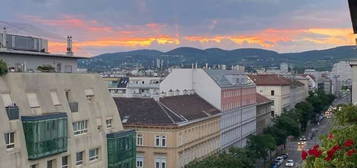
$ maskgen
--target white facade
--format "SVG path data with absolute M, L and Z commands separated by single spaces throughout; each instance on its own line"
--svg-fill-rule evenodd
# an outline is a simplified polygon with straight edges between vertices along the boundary
M 244 92 L 244 95 L 255 94 L 255 84 L 247 86 L 247 88 L 236 87 L 227 88 L 220 86 L 219 81 L 215 81 L 208 73 L 207 71 L 211 71 L 214 73 L 215 70 L 191 69 L 173 69 L 171 73 L 160 83 L 160 91 L 163 96 L 179 95 L 187 93 L 194 92 L 218 109 L 222 111 L 222 115 L 220 124 L 221 136 L 220 145 L 222 149 L 226 149 L 231 146 L 242 147 L 246 146 L 247 137 L 250 135 L 255 134 L 256 130 L 256 110 L 255 97 L 250 98 L 252 102 L 251 105 L 241 106 L 242 102 L 238 101 L 237 97 L 246 98 L 245 96 L 237 96 L 240 90 L 252 89 L 252 93 Z M 217 70 L 222 78 L 226 78 L 226 82 L 230 81 L 231 85 L 235 85 L 234 79 L 238 80 L 233 77 L 234 75 L 230 74 L 226 76 L 225 72 L 231 73 L 236 71 Z M 226 101 L 237 100 L 230 103 L 224 102 Z

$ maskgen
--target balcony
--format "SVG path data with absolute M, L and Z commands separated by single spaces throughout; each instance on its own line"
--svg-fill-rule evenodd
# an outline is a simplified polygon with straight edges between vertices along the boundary
M 160 87 L 160 85 L 158 84 L 142 84 L 132 83 L 128 83 L 127 88 L 135 88 L 150 89 L 159 89 Z
M 28 160 L 35 160 L 50 156 L 67 151 L 68 135 L 68 126 L 67 122 L 68 122 L 66 113 L 54 113 L 50 114 L 36 116 L 22 116 L 21 118 L 23 126 L 25 136 L 26 146 L 28 154 Z
M 135 168 L 136 152 L 135 136 L 136 137 L 135 131 L 131 130 L 127 131 L 121 131 L 116 133 L 112 133 L 107 135 L 108 167 L 109 168 L 125 167 L 130 168 Z
M 11 105 L 13 106 L 7 106 L 6 109 L 7 115 L 9 120 L 15 120 L 19 119 L 19 107 L 15 105 Z
M 78 102 L 68 102 L 70 109 L 72 113 L 74 112 L 78 112 Z

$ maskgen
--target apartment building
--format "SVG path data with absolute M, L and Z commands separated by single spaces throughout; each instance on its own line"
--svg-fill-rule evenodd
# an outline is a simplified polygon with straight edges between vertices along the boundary
M 272 74 L 258 74 L 256 75 L 249 75 L 249 77 L 256 85 L 256 92 L 264 96 L 273 101 L 271 112 L 273 116 L 279 116 L 284 110 L 288 110 L 291 108 L 290 105 L 290 80 L 280 75 Z
M 134 167 L 135 159 L 135 131 L 124 131 L 118 111 L 112 98 L 108 92 L 104 82 L 98 75 L 90 74 L 60 73 L 9 73 L 0 78 L 0 110 L 1 114 L 0 121 L 0 157 L 0 167 L 23 168 L 64 168 L 75 167 L 98 168 Z
M 256 99 L 257 103 L 256 126 L 256 133 L 259 134 L 263 133 L 264 129 L 270 126 L 271 124 L 272 115 L 271 114 L 271 107 L 273 103 L 273 101 L 262 95 L 258 93 L 257 92 Z
M 203 158 L 213 153 L 217 152 L 220 148 L 220 120 L 221 112 L 196 94 L 186 95 L 166 97 L 162 97 L 157 101 L 151 98 L 114 98 L 121 116 L 124 127 L 128 129 L 134 129 L 136 132 L 136 143 L 137 147 L 136 164 L 136 168 L 182 168 L 187 164 L 193 160 Z
M 198 69 L 173 69 L 171 73 L 160 83 L 160 91 L 162 95 L 180 95 L 193 92 L 197 94 L 216 108 L 222 111 L 221 124 L 220 122 L 221 136 L 221 142 L 220 146 L 222 150 L 226 149 L 232 146 L 239 147 L 245 147 L 247 138 L 250 135 L 255 134 L 256 130 L 256 91 L 255 84 L 243 73 L 232 70 L 220 70 Z

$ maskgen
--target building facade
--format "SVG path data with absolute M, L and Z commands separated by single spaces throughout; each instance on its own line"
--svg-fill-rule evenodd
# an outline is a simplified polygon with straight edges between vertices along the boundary
M 179 95 L 188 92 L 194 92 L 218 109 L 222 111 L 221 124 L 220 123 L 221 135 L 221 143 L 220 145 L 221 149 L 226 149 L 232 146 L 241 147 L 245 146 L 247 138 L 250 135 L 255 134 L 256 124 L 256 108 L 255 85 L 245 74 L 234 71 L 226 70 L 192 69 L 175 69 L 160 83 L 160 92 L 164 95 Z
M 206 157 L 218 151 L 220 146 L 220 111 L 201 98 L 197 94 L 187 95 L 164 97 L 157 101 L 151 98 L 114 98 L 121 116 L 125 128 L 131 129 L 135 129 L 137 133 L 136 140 L 137 149 L 136 164 L 136 168 L 182 168 L 186 165 L 194 160 Z
M 249 75 L 250 78 L 255 82 L 256 86 L 256 92 L 264 96 L 273 101 L 271 112 L 273 116 L 280 116 L 282 112 L 283 112 L 290 109 L 291 108 L 290 103 L 290 80 L 282 76 L 274 74 L 259 74 L 257 75 Z
M 104 167 L 113 168 L 119 165 L 134 167 L 135 159 L 135 146 L 133 146 L 134 140 L 135 132 L 131 131 L 124 131 L 118 111 L 112 98 L 108 92 L 104 82 L 98 75 L 90 74 L 44 73 L 10 73 L 0 78 L 0 111 L 2 115 L 0 119 L 1 126 L 0 131 L 2 138 L 0 138 L 0 167 L 25 168 L 59 167 L 63 168 L 68 167 L 84 167 L 93 168 Z M 118 149 L 130 154 L 123 156 L 115 150 Z M 116 148 L 117 144 L 124 144 L 125 149 Z
M 256 133 L 258 134 L 262 134 L 265 128 L 269 127 L 271 124 L 271 117 L 272 119 L 271 110 L 271 106 L 273 103 L 273 101 L 258 93 L 257 94 L 256 98 L 257 100 L 257 105 L 256 124 Z

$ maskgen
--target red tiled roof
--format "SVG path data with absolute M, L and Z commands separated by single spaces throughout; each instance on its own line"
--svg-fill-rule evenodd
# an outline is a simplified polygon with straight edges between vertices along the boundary
M 291 84 L 291 81 L 288 79 L 282 76 L 274 74 L 260 74 L 256 75 L 248 75 L 251 80 L 258 86 L 287 86 Z
M 264 96 L 258 93 L 256 93 L 256 100 L 258 105 L 261 104 L 263 104 L 271 102 L 273 100 L 271 100 Z

